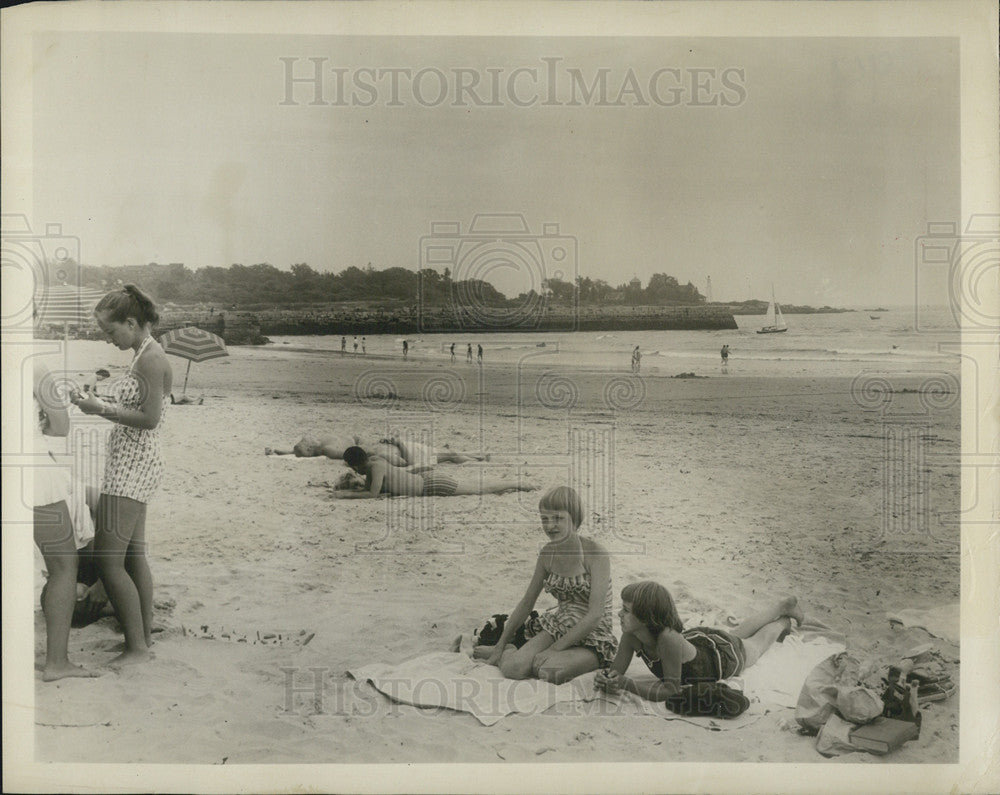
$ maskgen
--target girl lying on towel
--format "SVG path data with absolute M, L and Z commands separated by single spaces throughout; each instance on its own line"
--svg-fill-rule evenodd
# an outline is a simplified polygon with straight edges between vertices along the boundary
M 511 613 L 495 646 L 476 646 L 473 655 L 498 666 L 505 677 L 516 680 L 534 677 L 559 684 L 610 663 L 615 657 L 617 642 L 613 634 L 613 611 L 608 552 L 596 542 L 577 533 L 583 517 L 582 503 L 574 489 L 563 486 L 549 490 L 539 501 L 542 529 L 549 540 L 539 554 L 533 576 L 523 597 Z M 540 616 L 528 618 L 543 588 L 558 599 L 558 605 Z M 523 624 L 527 642 L 518 649 L 511 641 Z
M 621 593 L 622 607 L 619 613 L 622 630 L 622 637 L 618 652 L 609 668 L 595 674 L 595 687 L 611 694 L 626 690 L 650 701 L 667 701 L 681 692 L 683 686 L 706 682 L 715 682 L 737 675 L 754 664 L 771 645 L 790 630 L 792 619 L 801 624 L 803 615 L 794 596 L 785 597 L 728 632 L 723 630 L 703 627 L 684 629 L 670 593 L 660 584 L 650 581 L 628 584 Z M 638 654 L 659 681 L 637 682 L 625 676 L 634 654 Z

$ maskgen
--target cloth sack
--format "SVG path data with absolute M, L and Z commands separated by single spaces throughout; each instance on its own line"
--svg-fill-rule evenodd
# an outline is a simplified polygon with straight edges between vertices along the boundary
M 866 687 L 859 686 L 839 689 L 836 700 L 836 710 L 842 718 L 852 724 L 864 724 L 873 720 L 881 715 L 884 707 L 882 700 L 876 692 Z
M 858 681 L 860 674 L 860 663 L 846 651 L 828 657 L 815 666 L 806 679 L 800 692 L 796 708 L 796 721 L 809 732 L 814 734 L 818 732 L 837 709 L 840 692 L 845 692 L 844 704 L 848 711 L 854 711 L 856 701 L 860 710 L 865 713 L 868 709 L 862 705 L 865 701 L 864 697 L 849 696 L 845 694 L 858 690 Z M 881 713 L 882 707 L 880 702 L 878 712 L 868 720 Z

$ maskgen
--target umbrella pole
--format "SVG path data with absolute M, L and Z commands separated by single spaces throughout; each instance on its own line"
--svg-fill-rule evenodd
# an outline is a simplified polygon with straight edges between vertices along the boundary
M 183 390 L 183 394 L 186 395 L 186 388 L 191 365 L 191 360 L 188 360 L 188 363 L 185 378 L 184 386 Z

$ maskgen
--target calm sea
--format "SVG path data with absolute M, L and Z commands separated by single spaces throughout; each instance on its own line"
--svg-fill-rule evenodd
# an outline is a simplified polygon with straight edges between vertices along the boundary
M 629 371 L 632 348 L 638 345 L 642 353 L 642 372 L 669 375 L 683 373 L 716 374 L 721 371 L 720 348 L 724 344 L 731 346 L 727 373 L 734 375 L 775 375 L 805 377 L 829 375 L 854 375 L 864 372 L 957 373 L 959 367 L 957 322 L 946 306 L 921 309 L 894 307 L 882 312 L 858 311 L 833 314 L 785 315 L 788 332 L 762 335 L 755 333 L 764 323 L 764 316 L 736 316 L 738 330 L 714 331 L 684 331 L 446 334 L 432 334 L 408 336 L 410 358 L 450 363 L 449 347 L 454 341 L 457 364 L 465 362 L 467 344 L 484 346 L 484 364 L 523 362 L 543 366 L 563 365 L 613 371 Z M 274 336 L 270 347 L 307 349 L 339 356 L 340 336 Z M 367 336 L 365 344 L 368 354 L 402 357 L 402 337 L 395 335 Z M 353 336 L 347 336 L 347 351 L 353 353 Z

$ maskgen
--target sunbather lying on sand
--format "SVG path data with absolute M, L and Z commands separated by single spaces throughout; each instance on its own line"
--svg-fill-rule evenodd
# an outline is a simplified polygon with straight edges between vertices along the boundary
M 737 675 L 754 664 L 768 648 L 790 630 L 792 620 L 802 624 L 803 615 L 795 597 L 791 596 L 779 600 L 761 612 L 749 618 L 730 631 L 701 627 L 685 630 L 670 594 L 663 586 L 651 581 L 628 584 L 622 591 L 622 607 L 620 613 L 622 636 L 615 659 L 609 668 L 595 674 L 595 687 L 613 694 L 625 690 L 652 701 L 664 701 L 681 692 L 682 686 L 707 681 L 718 681 Z M 650 683 L 634 681 L 624 675 L 635 653 L 639 655 L 659 681 Z
M 519 481 L 498 480 L 486 480 L 476 476 L 468 476 L 460 479 L 432 470 L 419 474 L 401 467 L 394 466 L 380 456 L 371 455 L 358 445 L 344 450 L 343 461 L 356 472 L 366 477 L 366 487 L 363 491 L 351 490 L 337 490 L 333 493 L 339 498 L 369 498 L 383 496 L 448 496 L 536 490 L 537 486 Z
M 265 447 L 265 455 L 284 455 L 293 454 L 297 457 L 314 457 L 325 456 L 332 459 L 342 460 L 344 451 L 348 448 L 360 444 L 357 436 L 348 434 L 319 436 L 306 434 L 290 449 Z
M 337 460 L 343 459 L 344 451 L 351 446 L 360 446 L 370 455 L 378 456 L 386 460 L 390 465 L 400 467 L 412 467 L 414 472 L 442 463 L 463 463 L 475 460 L 488 460 L 488 456 L 475 453 L 460 453 L 447 449 L 440 450 L 394 435 L 375 442 L 368 441 L 357 435 L 333 435 L 321 437 L 306 435 L 290 449 L 265 448 L 265 455 L 284 455 L 293 454 L 297 457 L 313 457 L 324 456 Z
M 396 448 L 406 465 L 418 472 L 420 468 L 426 468 L 442 463 L 452 463 L 459 464 L 471 461 L 478 461 L 489 460 L 489 455 L 452 451 L 446 448 L 441 450 L 414 441 L 395 434 L 380 440 L 380 444 L 387 444 Z M 360 444 L 367 449 L 368 445 Z

